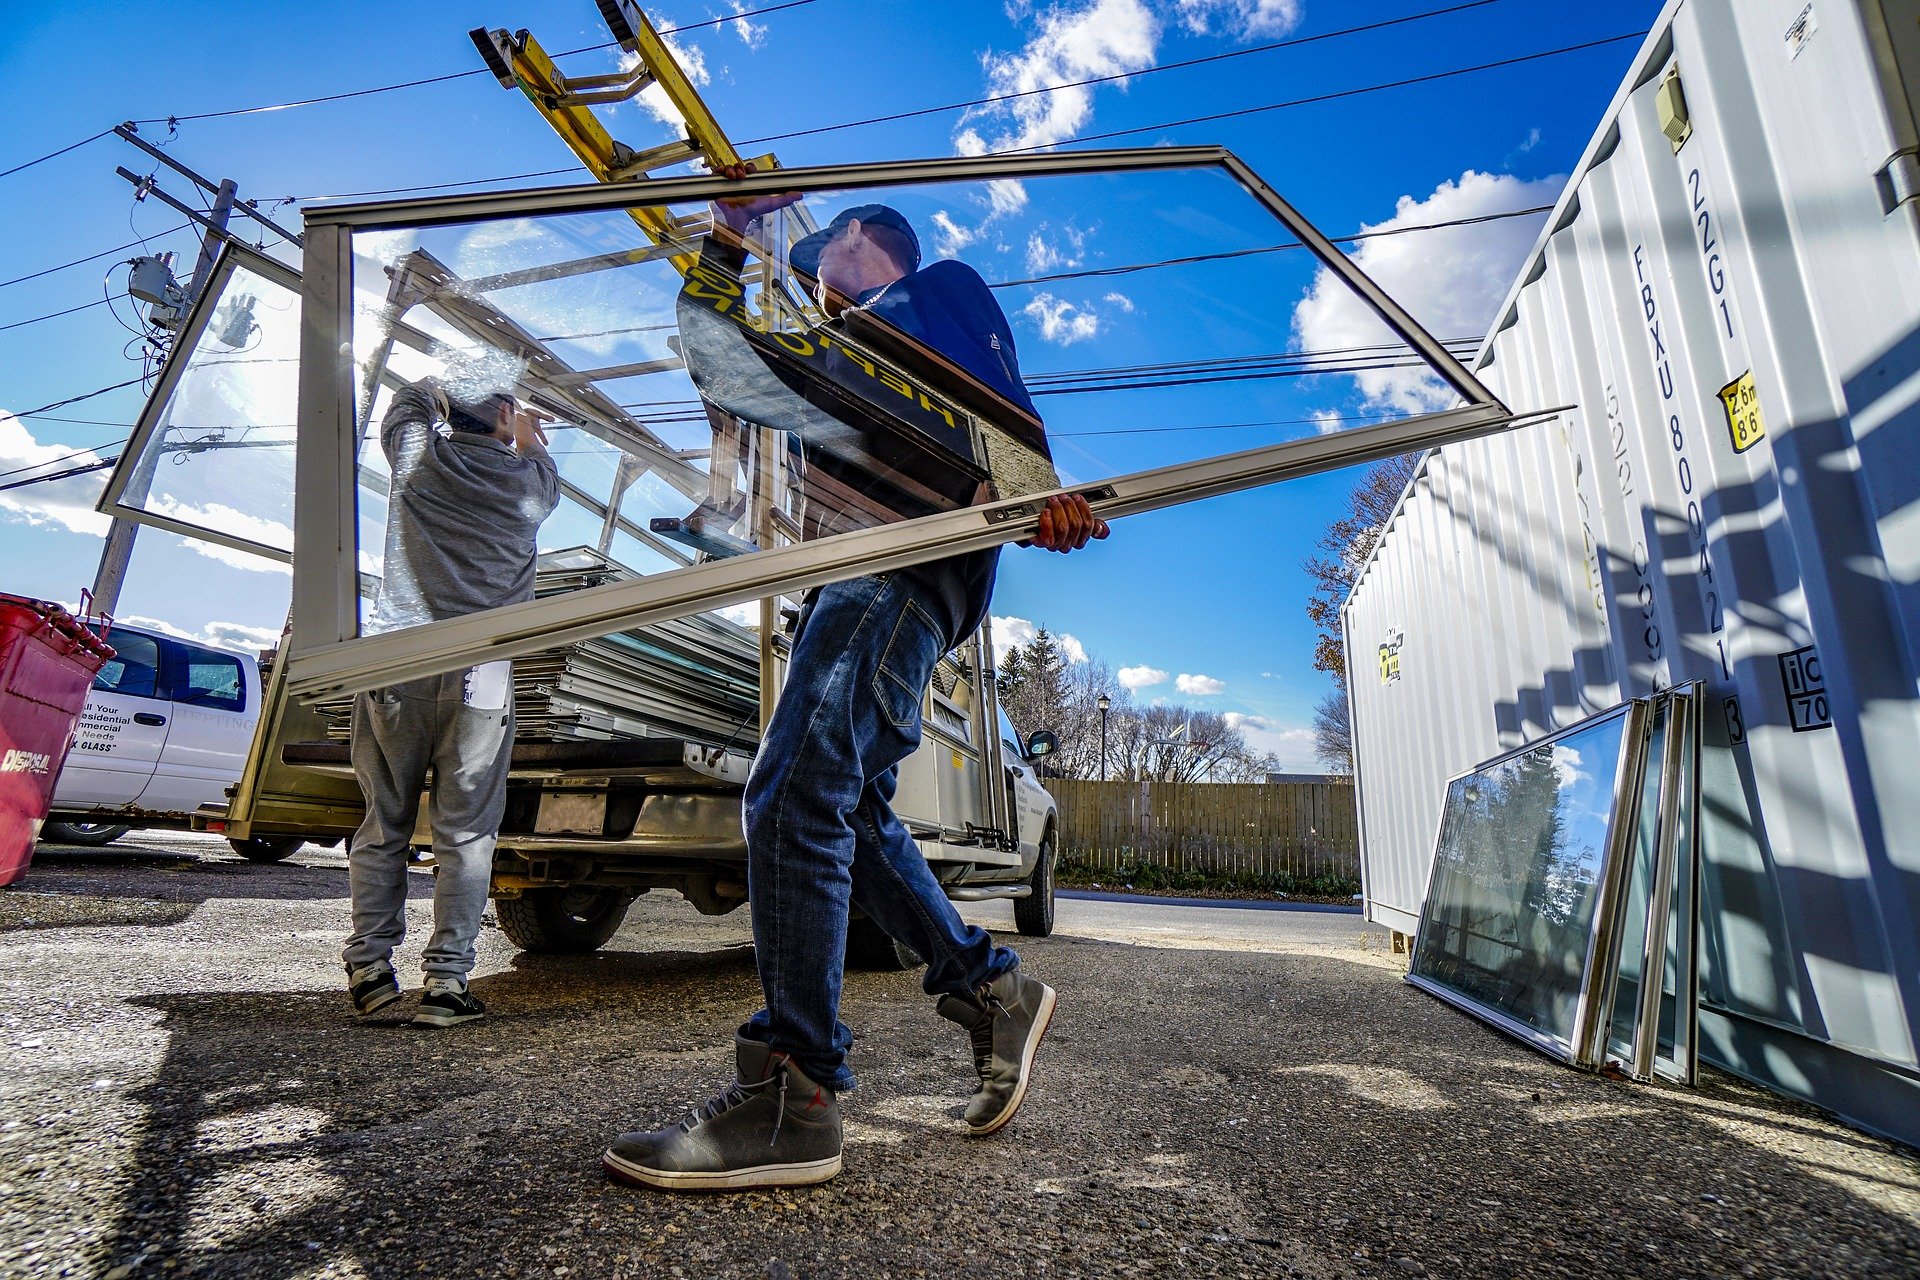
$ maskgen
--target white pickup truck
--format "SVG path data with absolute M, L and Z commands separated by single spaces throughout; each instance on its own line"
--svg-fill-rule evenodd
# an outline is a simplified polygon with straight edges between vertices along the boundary
M 145 629 L 115 624 L 107 637 L 117 654 L 97 675 L 78 723 L 74 746 L 59 778 L 41 838 L 52 843 L 106 845 L 134 827 L 188 827 L 195 809 L 224 802 L 245 761 L 261 711 L 261 684 L 258 663 L 252 656 L 201 645 Z M 298 849 L 303 841 L 292 836 L 233 841 L 236 851 L 257 861 L 279 861 Z

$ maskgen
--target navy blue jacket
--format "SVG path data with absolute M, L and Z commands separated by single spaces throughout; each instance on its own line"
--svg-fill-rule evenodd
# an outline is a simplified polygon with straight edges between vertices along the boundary
M 986 283 L 972 267 L 956 260 L 939 260 L 861 298 L 870 314 L 947 357 L 987 387 L 1038 418 L 1038 413 L 1022 380 L 1009 323 Z M 946 605 L 953 631 L 947 639 L 956 645 L 987 619 L 1000 549 L 992 548 L 900 570 L 933 588 Z

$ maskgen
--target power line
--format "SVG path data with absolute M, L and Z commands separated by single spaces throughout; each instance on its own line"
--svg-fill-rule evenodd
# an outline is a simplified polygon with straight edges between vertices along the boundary
M 1355 422 L 1368 423 L 1391 420 L 1394 415 L 1351 415 L 1331 413 L 1317 417 L 1298 419 L 1264 420 L 1245 422 L 1201 424 L 1161 427 L 1113 428 L 1078 431 L 1047 431 L 1048 439 L 1122 435 L 1152 434 L 1239 429 L 1250 429 L 1300 425 L 1321 425 L 1328 422 Z
M 0 471 L 0 477 L 10 476 L 65 462 L 82 457 L 97 457 L 97 448 L 112 448 L 128 443 L 125 439 L 99 446 L 83 448 L 55 457 L 16 467 L 6 471 Z
M 145 246 L 149 241 L 162 238 L 187 229 L 192 224 L 181 224 L 165 231 L 152 234 L 116 247 L 20 277 L 0 282 L 0 288 L 32 280 L 75 266 L 81 265 L 137 247 Z
M 575 164 L 553 169 L 454 182 L 434 183 L 395 188 L 366 190 L 340 193 L 320 193 L 279 198 L 296 202 L 343 199 L 416 193 L 421 191 L 446 190 L 568 174 L 582 169 L 583 165 Z
M 22 418 L 30 417 L 114 391 L 138 384 L 144 381 L 144 377 L 136 377 L 128 380 L 44 405 L 34 409 L 16 413 L 11 416 Z
M 1144 263 L 1079 270 L 993 283 L 988 287 L 998 289 L 1057 282 L 1064 280 L 1124 275 L 1168 266 L 1183 265 L 1240 258 L 1303 248 L 1299 241 L 1273 246 L 1179 257 Z M 1425 224 L 1414 224 L 1330 238 L 1332 244 L 1350 243 L 1402 234 L 1473 225 L 1505 219 L 1549 212 L 1554 206 L 1546 205 Z
M 994 155 L 1019 154 L 1074 143 L 1099 141 L 1197 124 L 1248 116 L 1298 106 L 1327 102 L 1391 89 L 1432 82 L 1493 69 L 1517 65 L 1630 40 L 1644 40 L 1646 33 L 1642 30 L 1506 59 L 1421 76 L 1269 104 L 1172 121 L 1062 139 L 1053 142 L 1004 149 L 987 153 Z
M 113 465 L 118 461 L 117 457 L 110 457 L 62 472 L 15 481 L 0 486 L 0 492 L 6 491 L 30 485 L 63 479 L 100 470 Z
M 273 104 L 137 120 L 138 124 L 169 124 L 259 114 L 362 97 L 472 77 L 493 74 L 487 67 L 471 69 L 381 86 Z M 817 3 L 817 0 L 788 0 L 784 3 L 744 11 L 705 21 L 661 30 L 657 33 L 663 36 L 711 27 Z M 618 47 L 618 42 L 610 41 L 567 50 L 551 56 L 561 57 Z
M 23 163 L 19 164 L 0 172 L 1 179 L 70 152 L 106 136 L 112 131 L 108 128 L 77 142 Z
M 900 112 L 865 119 L 753 138 L 737 144 L 744 147 L 952 111 L 992 105 L 1058 90 L 1090 86 L 1229 60 L 1376 30 L 1483 7 L 1499 0 L 1470 0 L 1450 7 L 1267 44 L 1148 67 L 1137 71 L 1112 74 L 987 97 Z
M 77 306 L 28 319 L 0 325 L 0 332 L 71 314 L 106 304 L 109 300 L 104 297 Z
M 1643 40 L 1645 32 L 1635 32 L 1462 68 L 1219 113 L 1058 140 L 1054 142 L 998 150 L 985 154 L 1010 155 L 1044 150 L 1065 144 L 1098 141 L 1338 100 L 1512 66 L 1630 40 Z M 573 165 L 559 168 L 454 182 L 425 184 L 405 187 L 285 198 L 303 200 L 351 198 L 418 193 L 424 191 L 480 186 L 562 175 L 576 172 L 581 166 Z M 737 145 L 748 147 L 776 140 L 860 127 L 865 125 L 987 103 L 1001 99 L 989 98 L 879 117 L 793 133 L 767 136 L 745 140 Z M 1190 64 L 1182 63 L 1147 71 L 1167 69 Z M 1432 15 L 1416 15 L 1399 21 Z M 1345 33 L 1337 31 L 1318 38 Z M 1064 84 L 1053 88 L 1074 87 Z M 1496 0 L 1479 0 L 1489 4 Z

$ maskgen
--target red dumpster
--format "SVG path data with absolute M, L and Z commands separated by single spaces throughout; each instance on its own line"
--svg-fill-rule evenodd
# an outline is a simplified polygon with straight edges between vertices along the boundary
M 93 678 L 114 652 L 102 638 L 59 604 L 0 593 L 0 887 L 12 883 L 24 874 Z

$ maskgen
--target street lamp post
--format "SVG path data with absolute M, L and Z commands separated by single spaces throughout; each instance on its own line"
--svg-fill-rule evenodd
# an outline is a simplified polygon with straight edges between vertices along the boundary
M 1103 693 L 1097 698 L 1096 705 L 1100 713 L 1100 742 L 1099 771 L 1101 779 L 1105 780 L 1107 776 L 1107 718 L 1111 703 L 1110 697 Z
M 1100 780 L 1104 783 L 1108 776 L 1107 759 L 1107 718 L 1111 703 L 1110 697 L 1104 692 L 1097 697 L 1096 705 L 1100 715 L 1100 743 L 1099 772 Z M 1104 821 L 1104 786 L 1096 791 L 1096 820 L 1099 831 L 1098 848 L 1104 851 L 1106 832 Z

